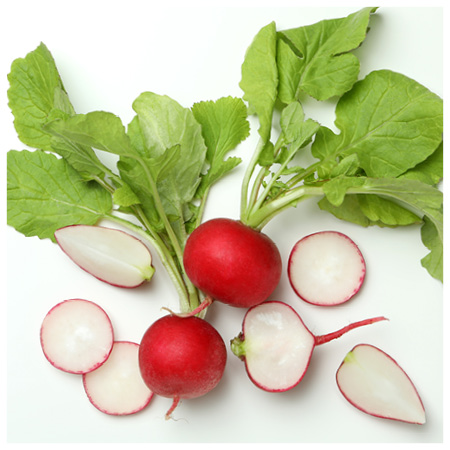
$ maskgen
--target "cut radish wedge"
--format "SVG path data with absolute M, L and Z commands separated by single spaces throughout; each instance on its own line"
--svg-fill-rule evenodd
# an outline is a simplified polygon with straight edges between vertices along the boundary
M 254 384 L 264 390 L 272 392 L 279 392 L 291 389 L 300 382 L 307 370 L 315 346 L 326 343 L 341 336 L 352 329 L 387 319 L 381 316 L 353 323 L 335 332 L 320 336 L 314 336 L 305 325 L 294 309 L 285 303 L 274 301 L 268 301 L 249 309 L 244 318 L 241 333 L 231 341 L 231 348 L 234 354 L 245 362 L 247 373 Z
M 102 308 L 93 302 L 81 299 L 72 299 L 63 301 L 55 306 L 48 312 L 43 321 L 40 332 L 40 339 L 43 352 L 48 361 L 55 367 L 66 372 L 80 374 L 89 372 L 97 368 L 106 361 L 111 351 L 114 342 L 113 329 L 110 319 Z
M 137 343 L 122 341 L 118 341 L 114 343 L 109 359 L 100 367 L 89 373 L 83 375 L 83 384 L 87 395 L 92 404 L 98 409 L 106 414 L 115 415 L 129 415 L 139 412 L 147 406 L 152 398 L 153 394 L 146 385 L 142 379 L 140 372 L 138 359 L 139 347 Z
M 288 276 L 292 287 L 298 296 L 305 301 L 316 305 L 327 306 L 342 304 L 354 296 L 360 289 L 366 275 L 366 267 L 364 259 L 358 247 L 348 236 L 336 231 L 322 231 L 304 237 L 295 244 L 290 255 L 288 265 Z
M 418 424 L 424 424 L 426 420 L 424 407 L 416 389 L 411 380 L 397 362 L 379 348 L 366 344 L 361 344 L 356 346 L 348 353 L 336 374 L 336 378 L 339 389 L 346 399 L 355 407 L 368 414 L 383 418 Z
M 147 247 L 139 240 L 133 236 L 120 230 L 97 226 L 81 225 L 74 225 L 58 229 L 55 233 L 55 239 L 61 248 L 79 267 L 101 280 L 112 285 L 127 288 L 133 288 L 139 286 L 152 277 L 154 272 L 151 254 Z

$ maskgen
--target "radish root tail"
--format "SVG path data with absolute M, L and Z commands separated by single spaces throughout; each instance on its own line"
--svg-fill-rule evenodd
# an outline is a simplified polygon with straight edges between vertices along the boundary
M 382 316 L 371 318 L 372 319 L 367 319 L 350 324 L 337 331 L 324 335 L 319 336 L 315 336 L 315 345 L 321 345 L 330 341 L 338 338 L 349 331 L 359 327 L 367 325 L 388 319 Z
M 172 405 L 171 405 L 170 409 L 166 412 L 165 419 L 168 420 L 172 418 L 172 414 L 180 402 L 180 398 L 179 396 L 175 396 L 173 399 Z

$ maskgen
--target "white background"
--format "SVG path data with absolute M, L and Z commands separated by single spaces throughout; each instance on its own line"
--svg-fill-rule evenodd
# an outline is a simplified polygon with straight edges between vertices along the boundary
M 156 275 L 150 284 L 135 290 L 123 290 L 103 284 L 78 268 L 52 242 L 26 238 L 7 226 L 2 236 L 7 250 L 6 294 L 2 299 L 8 371 L 1 375 L 7 403 L 7 442 L 60 443 L 228 442 L 379 443 L 426 443 L 443 441 L 443 376 L 444 308 L 442 284 L 431 278 L 418 262 L 428 251 L 422 246 L 418 227 L 392 229 L 364 228 L 343 222 L 320 210 L 313 202 L 306 202 L 276 218 L 263 230 L 276 242 L 283 257 L 284 270 L 281 282 L 271 298 L 292 304 L 314 334 L 324 334 L 361 319 L 384 314 L 390 320 L 353 331 L 335 341 L 315 349 L 308 373 L 295 389 L 279 395 L 258 390 L 247 378 L 243 364 L 230 351 L 225 376 L 216 389 L 202 398 L 182 402 L 174 414 L 174 420 L 163 420 L 171 400 L 155 396 L 148 408 L 135 416 L 113 417 L 101 413 L 88 402 L 79 376 L 66 374 L 52 367 L 44 358 L 39 343 L 40 323 L 49 309 L 62 300 L 78 297 L 93 300 L 106 310 L 114 324 L 117 339 L 138 342 L 149 325 L 163 314 L 162 305 L 177 309 L 178 298 L 163 267 L 156 261 Z M 60 2 L 43 0 L 2 3 L 1 50 L 2 166 L 7 150 L 25 148 L 18 140 L 6 104 L 7 75 L 12 61 L 34 49 L 42 40 L 51 51 L 75 109 L 80 113 L 101 109 L 118 114 L 126 125 L 133 118 L 132 101 L 144 90 L 169 95 L 184 106 L 229 95 L 240 96 L 240 69 L 247 46 L 261 27 L 274 20 L 279 30 L 309 24 L 328 18 L 343 17 L 363 7 L 306 7 L 300 2 L 260 2 L 228 2 L 229 8 L 213 2 L 187 7 L 175 2 L 115 1 Z M 362 47 L 356 52 L 361 61 L 361 78 L 374 69 L 391 69 L 412 77 L 439 95 L 443 96 L 443 8 L 424 7 L 382 7 L 370 20 L 371 31 Z M 362 291 L 347 304 L 334 308 L 315 307 L 299 300 L 289 286 L 285 268 L 290 249 L 304 235 L 324 229 L 340 230 L 355 240 L 366 258 L 367 276 Z M 352 407 L 341 395 L 335 383 L 335 373 L 344 356 L 356 343 L 374 344 L 393 356 L 411 377 L 421 395 L 427 414 L 427 424 L 420 426 L 375 418 Z M 212 189 L 204 219 L 220 216 L 238 218 L 240 185 L 245 166 L 257 141 L 255 122 L 250 136 L 235 152 L 245 162 Z M 216 303 L 209 309 L 208 320 L 218 329 L 227 343 L 239 333 L 245 311 Z M 306 104 L 307 113 L 324 124 L 333 127 L 333 102 Z

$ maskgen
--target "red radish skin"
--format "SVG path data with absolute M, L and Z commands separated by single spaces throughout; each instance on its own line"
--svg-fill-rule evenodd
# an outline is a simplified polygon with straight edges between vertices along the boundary
M 141 341 L 139 352 L 139 364 L 142 377 L 145 383 L 154 394 L 173 399 L 173 403 L 166 415 L 167 420 L 181 399 L 190 399 L 203 396 L 217 386 L 224 372 L 227 358 L 226 346 L 221 336 L 213 326 L 204 320 L 197 317 L 182 318 L 175 315 L 167 315 L 159 319 L 148 328 Z
M 91 403 L 98 409 L 104 413 L 111 415 L 121 416 L 134 414 L 144 409 L 151 401 L 153 394 L 148 388 L 143 381 L 140 373 L 138 359 L 139 346 L 137 343 L 125 341 L 115 341 L 111 353 L 105 363 L 95 370 L 83 375 L 83 385 L 86 393 Z
M 347 354 L 336 373 L 336 381 L 339 389 L 346 400 L 356 408 L 367 414 L 380 418 L 393 420 L 422 425 L 426 422 L 425 410 L 422 401 L 416 388 L 408 375 L 392 357 L 377 347 L 367 344 L 358 344 Z
M 353 298 L 360 289 L 364 281 L 366 273 L 366 266 L 364 258 L 360 250 L 353 240 L 343 233 L 335 231 L 321 231 L 304 237 L 295 244 L 290 253 L 288 264 L 288 275 L 291 286 L 297 295 L 303 300 L 314 305 L 325 306 L 333 306 L 342 304 Z
M 384 317 L 377 317 L 355 322 L 337 331 L 325 335 L 315 336 L 311 333 L 295 310 L 285 303 L 277 301 L 269 301 L 249 309 L 244 318 L 241 333 L 231 341 L 231 348 L 234 354 L 244 361 L 247 373 L 252 382 L 261 389 L 271 392 L 281 392 L 289 390 L 296 386 L 303 378 L 308 368 L 315 347 L 336 339 L 353 329 L 384 320 Z
M 57 243 L 67 256 L 82 269 L 99 280 L 117 287 L 128 288 L 135 288 L 150 280 L 154 273 L 151 254 L 147 247 L 137 238 L 121 230 L 99 226 L 83 225 L 73 225 L 58 229 L 54 234 Z
M 47 313 L 41 325 L 40 336 L 41 347 L 46 358 L 53 366 L 63 371 L 76 374 L 83 374 L 94 370 L 103 364 L 108 358 L 113 347 L 114 335 L 112 324 L 106 312 L 98 305 L 90 301 L 81 299 L 70 299 L 57 304 Z
M 246 308 L 259 304 L 267 299 L 277 286 L 281 277 L 282 263 L 279 251 L 274 243 L 268 236 L 245 225 L 238 221 L 225 218 L 219 218 L 210 220 L 197 227 L 188 238 L 184 252 L 184 265 L 186 273 L 193 284 L 210 298 L 217 300 L 232 306 Z

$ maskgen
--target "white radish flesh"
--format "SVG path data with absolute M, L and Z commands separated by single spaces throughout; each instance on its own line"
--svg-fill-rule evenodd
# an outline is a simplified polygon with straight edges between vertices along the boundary
M 48 361 L 55 367 L 66 372 L 78 374 L 83 374 L 94 370 L 104 363 L 110 354 L 114 340 L 113 329 L 110 319 L 102 308 L 93 302 L 81 299 L 72 299 L 63 301 L 55 306 L 48 312 L 43 321 L 40 332 L 40 339 L 43 352 Z
M 80 267 L 97 278 L 112 285 L 127 288 L 133 288 L 139 286 L 152 277 L 154 272 L 151 253 L 143 243 L 133 236 L 120 230 L 97 226 L 79 225 L 74 225 L 58 229 L 55 233 L 55 239 L 63 251 Z
M 424 424 L 426 420 L 424 407 L 416 389 L 411 380 L 397 362 L 379 348 L 366 344 L 359 344 L 348 353 L 336 374 L 336 378 L 339 389 L 346 399 L 355 407 L 368 414 L 383 418 L 418 424 Z
M 306 327 L 295 311 L 281 303 L 267 302 L 248 311 L 243 326 L 243 331 L 245 338 L 245 362 L 248 374 L 251 380 L 262 389 L 274 391 L 284 391 L 294 386 L 300 381 L 307 369 L 314 345 L 314 337 Z
M 334 231 L 322 231 L 304 237 L 295 244 L 290 255 L 288 265 L 288 276 L 292 287 L 298 296 L 305 301 L 316 305 L 331 306 L 344 303 L 354 296 L 360 289 L 365 277 L 366 271 L 365 261 L 357 245 L 347 236 L 342 233 Z
M 83 374 L 83 384 L 87 395 L 92 404 L 98 409 L 106 414 L 115 415 L 129 415 L 139 412 L 147 406 L 154 395 L 148 388 L 143 381 L 140 373 L 138 357 L 139 347 L 137 343 L 123 341 L 119 341 L 114 343 L 111 353 L 106 362 L 97 369 L 87 374 Z
M 351 329 L 377 322 L 386 318 L 376 317 L 351 324 L 335 332 L 320 336 L 314 336 L 305 325 L 294 309 L 285 303 L 274 301 L 268 301 L 249 309 L 244 318 L 242 331 L 231 343 L 232 352 L 244 361 L 248 375 L 254 384 L 264 390 L 272 392 L 279 392 L 291 389 L 301 381 L 307 370 L 315 346 L 326 343 L 341 336 Z

